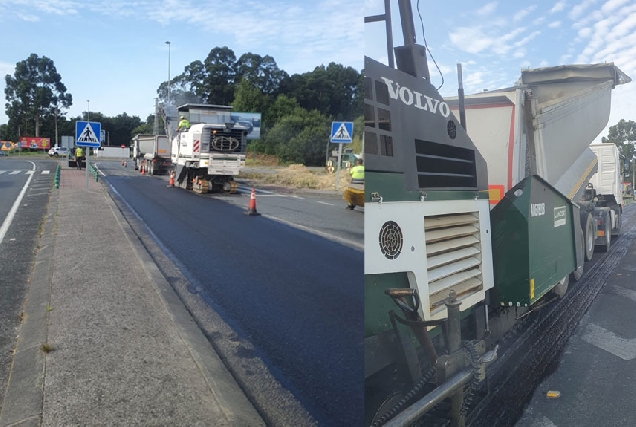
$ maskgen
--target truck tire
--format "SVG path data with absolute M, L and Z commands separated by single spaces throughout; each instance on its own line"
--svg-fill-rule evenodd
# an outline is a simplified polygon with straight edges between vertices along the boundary
M 603 245 L 599 245 L 599 248 L 600 252 L 605 252 L 609 251 L 611 244 L 612 229 L 609 214 L 608 215 L 605 222 L 605 242 Z
M 570 278 L 573 282 L 577 282 L 582 278 L 584 271 L 584 261 L 583 261 L 580 267 L 579 267 L 570 274 Z M 579 228 L 580 237 L 580 241 L 584 243 L 584 235 L 582 229 Z M 578 264 L 578 260 L 577 258 L 577 262 Z
M 584 232 L 584 247 L 585 261 L 591 261 L 593 257 L 595 246 L 594 220 L 591 214 L 588 214 L 585 221 Z
M 618 237 L 620 233 L 622 222 L 622 210 L 620 206 L 616 205 L 614 208 L 614 210 L 616 214 L 616 226 L 612 231 L 612 236 L 614 236 Z

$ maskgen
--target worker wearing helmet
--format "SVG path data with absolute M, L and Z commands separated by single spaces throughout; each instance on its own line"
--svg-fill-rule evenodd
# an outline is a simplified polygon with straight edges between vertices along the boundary
M 352 183 L 360 183 L 364 181 L 364 170 L 363 161 L 360 157 L 356 161 L 356 166 L 352 167 L 350 173 L 351 173 Z
M 181 114 L 180 119 L 178 126 L 178 130 L 180 131 L 189 129 L 190 125 L 189 121 L 188 121 L 183 114 L 182 116 Z

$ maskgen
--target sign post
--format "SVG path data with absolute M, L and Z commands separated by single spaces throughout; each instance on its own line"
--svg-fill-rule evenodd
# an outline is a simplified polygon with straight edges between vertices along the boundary
M 82 147 L 86 147 L 86 188 L 88 192 L 89 170 L 89 164 L 90 148 L 99 148 L 101 145 L 99 134 L 101 137 L 101 123 L 84 121 L 76 121 L 76 132 L 75 137 L 76 145 Z
M 353 122 L 332 122 L 332 125 L 330 137 L 330 142 L 339 144 L 336 176 L 335 187 L 336 191 L 338 191 L 341 164 L 342 154 L 342 145 L 345 143 L 352 143 L 353 126 Z

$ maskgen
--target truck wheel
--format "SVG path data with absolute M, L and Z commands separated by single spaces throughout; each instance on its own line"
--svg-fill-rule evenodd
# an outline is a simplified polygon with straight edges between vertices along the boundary
M 580 267 L 579 267 L 570 274 L 570 279 L 574 282 L 578 282 L 581 278 L 583 276 L 584 270 L 584 261 L 583 261 Z M 580 239 L 581 242 L 584 242 L 584 235 L 582 229 L 578 229 L 581 236 Z M 576 262 L 578 263 L 578 257 Z
M 605 242 L 604 244 L 599 246 L 599 248 L 601 252 L 605 252 L 609 251 L 611 243 L 611 224 L 609 219 L 609 215 L 608 215 L 605 226 Z
M 594 226 L 592 214 L 588 214 L 585 222 L 584 235 L 584 240 L 585 248 L 584 252 L 586 261 L 591 261 L 594 253 L 595 243 Z
M 616 226 L 614 230 L 613 228 L 612 235 L 616 237 L 618 237 L 619 236 L 622 223 L 622 213 L 619 207 L 617 205 L 615 210 L 616 214 Z

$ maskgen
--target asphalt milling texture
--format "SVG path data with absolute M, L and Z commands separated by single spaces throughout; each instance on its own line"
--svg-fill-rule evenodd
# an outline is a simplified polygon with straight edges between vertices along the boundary
M 239 335 L 254 344 L 254 348 L 238 347 L 235 356 L 239 362 L 252 363 L 250 359 L 266 360 L 268 371 L 300 400 L 319 426 L 354 426 L 362 424 L 363 404 L 363 252 L 328 241 L 323 238 L 262 217 L 244 216 L 245 209 L 178 189 L 167 189 L 165 181 L 143 177 L 108 176 L 104 178 L 138 216 L 166 250 L 180 260 L 180 269 L 189 279 L 187 292 L 198 297 L 220 313 Z M 253 399 L 261 402 L 261 410 L 274 397 L 264 394 L 257 384 L 259 376 L 249 379 L 249 372 L 242 385 L 249 389 L 260 389 L 252 394 Z M 305 425 L 286 422 L 278 420 L 279 425 Z
M 54 170 L 55 165 L 51 162 L 39 162 L 10 227 L 8 227 L 0 248 L 0 411 L 2 411 L 3 396 L 7 386 L 23 309 L 23 304 L 27 291 L 27 287 L 33 266 L 34 255 L 38 247 L 40 225 L 43 220 L 53 182 L 53 173 L 41 174 L 43 170 Z M 28 178 L 26 174 L 13 176 L 3 174 L 0 178 L 0 201 L 3 205 L 1 218 L 5 218 Z M 33 170 L 31 163 L 23 162 L 27 169 L 12 160 L 0 161 L 0 169 L 21 170 Z
M 85 188 L 85 171 L 67 170 L 62 171 L 60 190 L 53 190 L 29 286 L 10 376 L 0 415 L 0 426 L 117 425 L 189 425 L 252 426 L 265 424 L 229 373 L 170 286 L 157 269 L 100 184 L 89 180 L 89 192 Z
M 630 229 L 625 229 L 608 254 L 622 257 L 615 269 L 608 276 L 600 291 L 568 341 L 560 361 L 551 375 L 545 378 L 537 388 L 516 427 L 563 427 L 586 426 L 636 426 L 636 408 L 633 403 L 636 399 L 636 330 L 634 326 L 636 322 L 636 273 L 636 229 L 632 222 Z M 559 393 L 557 398 L 547 397 L 549 391 Z M 624 209 L 635 210 L 636 206 L 629 205 Z

